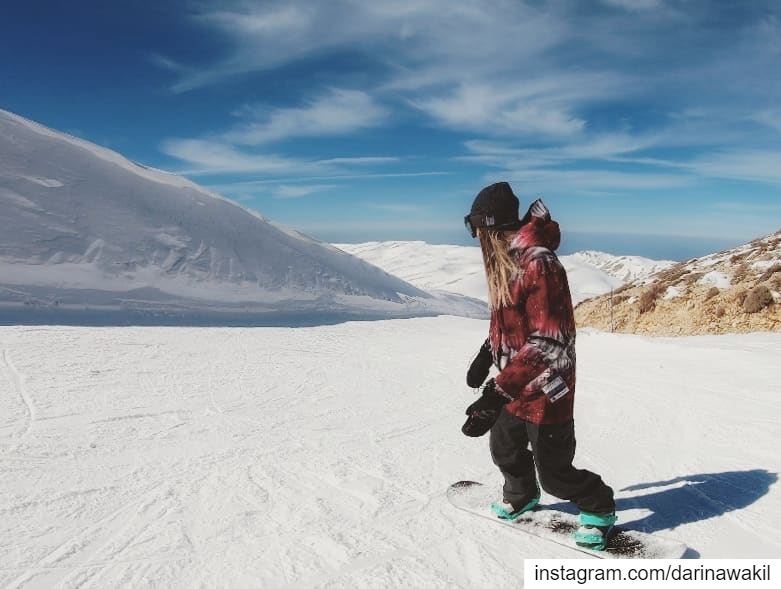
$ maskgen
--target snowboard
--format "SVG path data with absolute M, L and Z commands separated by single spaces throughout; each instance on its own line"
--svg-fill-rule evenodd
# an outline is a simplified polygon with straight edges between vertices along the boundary
M 617 526 L 613 530 L 605 551 L 596 551 L 577 545 L 571 535 L 580 527 L 577 515 L 539 506 L 534 510 L 525 513 L 514 520 L 504 520 L 497 517 L 490 509 L 491 502 L 498 500 L 496 491 L 478 482 L 470 481 L 461 481 L 450 485 L 446 494 L 448 501 L 457 508 L 524 532 L 589 555 L 598 558 L 609 559 L 614 558 L 637 559 L 681 559 L 687 550 L 687 546 L 681 542 Z

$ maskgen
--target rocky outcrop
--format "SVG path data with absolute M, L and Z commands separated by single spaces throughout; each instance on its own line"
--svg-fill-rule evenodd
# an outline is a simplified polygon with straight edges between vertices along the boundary
M 657 335 L 684 335 L 763 331 L 781 331 L 781 231 L 736 248 L 683 262 L 661 271 L 642 281 L 629 283 L 611 293 L 582 302 L 576 309 L 576 319 L 580 327 L 592 327 L 615 332 Z

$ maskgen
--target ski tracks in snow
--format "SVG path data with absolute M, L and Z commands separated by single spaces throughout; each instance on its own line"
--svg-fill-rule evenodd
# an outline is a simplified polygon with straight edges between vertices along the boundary
M 7 379 L 24 405 L 24 423 L 19 429 L 15 436 L 19 441 L 27 435 L 31 430 L 36 418 L 35 406 L 32 401 L 25 387 L 24 382 L 25 378 L 15 367 L 11 359 L 8 349 L 3 349 L 0 353 L 0 359 L 2 363 L 2 369 Z M 10 449 L 13 451 L 18 447 L 18 443 Z
M 484 440 L 474 441 L 460 435 L 463 407 L 475 399 L 462 383 L 464 360 L 484 336 L 484 323 L 454 318 L 434 318 L 290 329 L 269 328 L 192 330 L 183 328 L 71 329 L 24 333 L 20 345 L 0 345 L 0 379 L 12 442 L 34 436 L 47 456 L 46 466 L 3 455 L 8 476 L 0 477 L 0 585 L 16 587 L 192 586 L 481 586 L 508 587 L 520 584 L 523 557 L 570 557 L 569 550 L 518 538 L 514 532 L 448 508 L 443 493 L 452 481 L 471 478 L 502 486 Z M 579 405 L 582 448 L 577 458 L 618 484 L 668 480 L 679 475 L 731 471 L 743 460 L 777 473 L 779 460 L 769 449 L 775 434 L 762 428 L 760 442 L 732 447 L 740 438 L 725 440 L 719 424 L 731 424 L 729 410 L 712 402 L 707 417 L 680 426 L 668 413 L 673 397 L 680 413 L 702 412 L 709 382 L 684 397 L 667 388 L 667 370 L 638 382 L 632 367 L 605 379 L 608 367 L 665 352 L 665 344 L 631 340 L 639 349 L 626 350 L 625 338 L 583 337 L 583 374 Z M 738 526 L 764 518 L 757 530 L 776 529 L 778 493 L 773 486 L 751 514 L 692 495 L 683 501 L 723 517 L 690 517 L 675 534 L 706 556 L 729 553 L 734 540 L 711 533 L 721 523 L 747 543 L 762 541 Z M 35 405 L 17 368 L 20 357 L 35 368 Z M 639 467 L 633 448 L 656 448 Z M 745 421 L 766 418 L 764 408 L 752 409 Z M 773 363 L 759 359 L 751 365 L 770 374 Z M 733 386 L 725 386 L 720 395 L 731 400 Z M 768 552 L 777 545 L 765 538 L 762 548 Z M 711 356 L 702 352 L 702 365 L 711 366 Z M 693 368 L 705 380 L 705 368 Z
M 23 587 L 37 576 L 48 574 L 62 575 L 55 580 L 59 587 L 83 586 L 90 582 L 94 585 L 97 578 L 109 568 L 145 564 L 160 564 L 188 559 L 189 555 L 176 554 L 169 556 L 138 558 L 126 558 L 125 553 L 135 547 L 154 541 L 156 534 L 152 528 L 160 522 L 165 522 L 168 515 L 173 510 L 172 496 L 165 483 L 158 483 L 149 490 L 111 510 L 105 515 L 55 546 L 31 566 L 0 569 L 10 572 L 15 570 L 22 573 L 7 584 L 8 589 Z

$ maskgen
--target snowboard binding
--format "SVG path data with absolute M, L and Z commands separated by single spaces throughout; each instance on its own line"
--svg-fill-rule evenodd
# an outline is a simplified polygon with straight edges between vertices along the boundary
M 500 519 L 507 520 L 514 520 L 524 513 L 533 510 L 538 504 L 541 496 L 538 494 L 531 500 L 520 508 L 516 509 L 513 508 L 512 504 L 503 502 L 501 503 L 497 502 L 491 503 L 491 509 Z
M 614 513 L 602 514 L 598 514 L 586 512 L 581 512 L 579 519 L 580 527 L 574 534 L 574 539 L 577 545 L 581 547 L 599 551 L 605 551 L 618 516 Z

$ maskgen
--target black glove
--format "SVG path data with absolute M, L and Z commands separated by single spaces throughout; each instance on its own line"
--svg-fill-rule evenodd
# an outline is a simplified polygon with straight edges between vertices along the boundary
M 502 409 L 509 399 L 496 390 L 496 385 L 493 378 L 488 381 L 483 389 L 481 397 L 466 409 L 467 420 L 462 427 L 462 431 L 466 436 L 473 437 L 480 437 L 489 431 L 498 418 Z
M 476 388 L 480 387 L 488 376 L 493 360 L 489 341 L 487 338 L 482 345 L 478 353 L 472 362 L 468 370 L 466 380 L 468 386 L 472 388 Z

